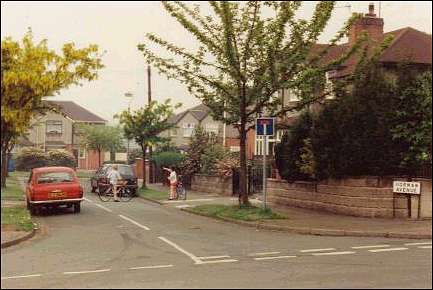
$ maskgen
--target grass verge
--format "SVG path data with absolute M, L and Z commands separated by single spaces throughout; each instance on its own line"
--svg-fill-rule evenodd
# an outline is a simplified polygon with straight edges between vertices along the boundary
M 34 226 L 29 212 L 26 208 L 20 207 L 2 207 L 1 210 L 1 225 L 12 225 L 18 230 L 26 231 L 30 231 L 32 230 Z
M 272 212 L 272 209 L 264 209 L 252 206 L 246 207 L 242 207 L 230 205 L 221 205 L 209 204 L 207 205 L 202 205 L 191 208 L 189 210 L 196 213 L 212 217 L 216 217 L 229 218 L 237 220 L 250 221 L 255 221 L 271 219 L 285 219 L 286 217 L 280 214 Z
M 25 200 L 24 195 L 23 189 L 22 189 L 17 176 L 13 174 L 9 174 L 11 175 L 6 179 L 6 188 L 2 188 L 0 192 L 1 198 L 1 200 L 17 200 L 22 201 L 20 200 Z
M 151 189 L 148 188 L 146 189 L 139 188 L 138 193 L 140 196 L 154 200 L 159 200 L 157 201 L 163 200 L 167 200 L 168 196 L 168 192 L 164 192 Z

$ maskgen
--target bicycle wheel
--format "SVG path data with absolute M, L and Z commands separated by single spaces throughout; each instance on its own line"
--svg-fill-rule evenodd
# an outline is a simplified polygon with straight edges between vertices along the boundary
M 179 186 L 176 190 L 178 200 L 179 199 L 186 200 L 186 191 L 184 187 L 182 185 L 180 188 Z
M 123 202 L 127 202 L 131 200 L 133 197 L 133 195 L 130 189 L 128 188 L 121 188 L 118 193 L 118 195 L 119 199 Z
M 102 191 L 100 190 L 98 191 L 98 195 L 101 201 L 106 202 L 110 201 L 113 196 L 112 188 L 110 186 L 103 190 Z

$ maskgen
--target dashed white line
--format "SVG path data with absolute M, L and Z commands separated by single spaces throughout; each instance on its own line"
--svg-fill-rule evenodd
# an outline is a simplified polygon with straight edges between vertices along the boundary
M 15 276 L 5 277 L 1 277 L 1 280 L 13 279 L 26 278 L 40 277 L 43 275 L 41 274 L 33 274 L 31 275 L 27 275 Z
M 185 250 L 181 248 L 181 247 L 167 239 L 163 237 L 157 237 L 160 239 L 173 247 L 184 254 L 191 258 L 196 264 L 200 264 L 204 263 L 200 258 Z
M 409 248 L 400 247 L 398 248 L 389 248 L 383 249 L 369 250 L 369 251 L 374 253 L 376 252 L 380 252 L 395 251 L 407 250 Z
M 186 205 L 182 205 L 174 206 L 177 208 L 184 208 L 191 207 L 191 205 L 185 204 Z
M 150 230 L 151 229 L 147 227 L 143 225 L 142 225 L 139 223 L 129 218 L 122 215 L 119 215 L 119 217 L 128 221 L 132 223 L 137 226 L 146 230 Z
M 312 255 L 316 256 L 331 255 L 342 255 L 353 254 L 357 252 L 349 251 L 341 251 L 343 252 L 338 252 L 322 253 L 313 253 Z
M 151 269 L 166 268 L 173 267 L 173 265 L 159 265 L 157 266 L 148 266 L 138 267 L 134 267 L 128 268 L 131 270 L 147 269 Z
M 176 203 L 187 202 L 202 201 L 212 201 L 216 199 L 188 199 L 187 201 L 183 200 L 176 200 L 170 201 L 166 201 L 166 203 Z
M 276 256 L 274 257 L 266 257 L 254 258 L 254 260 L 266 260 L 281 259 L 292 258 L 296 258 L 296 256 Z
M 433 243 L 431 242 L 420 242 L 418 243 L 407 243 L 403 245 L 407 246 L 411 246 L 424 245 L 430 245 Z
M 269 255 L 278 254 L 281 252 L 260 252 L 258 253 L 254 253 L 248 255 L 250 256 L 258 256 Z
M 201 257 L 197 257 L 202 260 L 213 259 L 228 258 L 231 256 L 223 255 L 221 256 L 213 256 Z
M 350 247 L 353 249 L 361 249 L 376 248 L 381 248 L 390 247 L 390 245 L 371 245 L 369 246 L 362 246 Z
M 198 264 L 208 264 L 223 263 L 237 262 L 239 260 L 231 259 L 227 259 L 225 260 L 206 261 L 202 261 L 199 263 L 195 263 Z
M 111 213 L 112 211 L 112 210 L 106 207 L 96 203 L 94 203 L 95 205 L 96 206 L 106 211 Z
M 431 244 L 430 246 L 420 246 L 417 248 L 426 249 L 432 249 L 432 248 Z
M 94 273 L 107 272 L 112 270 L 110 269 L 102 269 L 98 270 L 92 270 L 86 271 L 70 272 L 64 272 L 62 273 L 66 275 L 81 274 Z
M 332 251 L 336 249 L 334 248 L 326 248 L 322 249 L 313 249 L 301 250 L 299 251 L 305 253 L 314 252 L 328 251 Z
M 89 199 L 85 198 L 84 199 L 84 200 L 89 202 L 92 203 L 93 203 L 93 201 Z

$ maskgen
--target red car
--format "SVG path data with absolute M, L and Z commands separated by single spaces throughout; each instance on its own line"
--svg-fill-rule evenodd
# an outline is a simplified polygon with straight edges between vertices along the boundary
M 69 208 L 73 206 L 75 214 L 80 212 L 80 204 L 83 199 L 83 189 L 73 169 L 66 167 L 43 167 L 39 168 L 34 168 L 31 172 L 26 189 L 26 193 L 27 207 L 33 215 L 35 214 L 40 207 L 51 207 L 66 206 Z

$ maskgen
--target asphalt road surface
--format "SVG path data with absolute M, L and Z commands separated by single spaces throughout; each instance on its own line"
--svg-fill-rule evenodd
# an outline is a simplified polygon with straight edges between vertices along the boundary
M 1 288 L 207 288 L 431 288 L 432 274 L 431 240 L 411 240 L 380 238 L 333 237 L 299 235 L 261 230 L 239 226 L 189 214 L 171 206 L 162 206 L 136 198 L 127 203 L 101 202 L 95 194 L 87 193 L 80 215 L 66 210 L 42 214 L 36 218 L 42 225 L 41 234 L 19 245 L 1 250 Z

